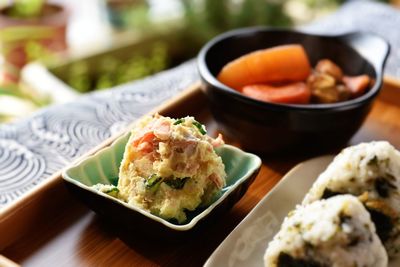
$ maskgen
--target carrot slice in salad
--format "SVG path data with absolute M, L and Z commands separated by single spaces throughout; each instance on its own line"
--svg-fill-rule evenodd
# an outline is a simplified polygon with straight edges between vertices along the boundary
M 302 81 L 306 79 L 311 72 L 311 67 L 308 58 L 304 49 L 301 45 L 295 44 L 283 45 L 252 52 L 234 60 L 224 66 L 218 76 L 218 80 L 226 85 L 238 90 L 247 85 L 272 82 L 295 81 Z
M 243 87 L 243 94 L 247 96 L 261 101 L 277 103 L 294 104 L 306 104 L 310 102 L 311 92 L 307 85 L 302 82 L 296 82 L 288 85 L 277 87 L 266 85 L 251 85 Z
M 133 140 L 132 145 L 132 146 L 140 149 L 144 144 L 148 143 L 151 144 L 155 137 L 156 137 L 153 131 L 152 131 L 144 133 L 141 137 L 140 137 Z

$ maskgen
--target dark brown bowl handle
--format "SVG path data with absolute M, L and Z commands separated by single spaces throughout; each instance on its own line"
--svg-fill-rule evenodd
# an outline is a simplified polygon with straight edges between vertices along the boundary
M 377 72 L 377 78 L 381 79 L 383 75 L 383 71 L 386 60 L 390 52 L 390 46 L 388 42 L 383 38 L 373 33 L 365 32 L 352 32 L 339 37 L 344 40 L 357 50 L 358 52 L 374 66 Z

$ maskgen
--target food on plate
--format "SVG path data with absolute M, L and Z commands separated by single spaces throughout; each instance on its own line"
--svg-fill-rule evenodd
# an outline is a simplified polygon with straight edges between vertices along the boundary
M 156 114 L 152 117 L 148 116 L 138 122 L 132 131 L 124 153 L 123 159 L 120 166 L 117 197 L 127 203 L 148 211 L 165 219 L 175 219 L 181 224 L 187 219 L 186 211 L 191 211 L 200 206 L 209 205 L 224 186 L 226 177 L 225 168 L 221 158 L 215 152 L 213 148 L 224 144 L 221 134 L 215 139 L 207 135 L 205 127 L 191 116 L 179 119 L 174 119 Z M 114 188 L 106 188 L 107 192 Z
M 347 194 L 351 194 L 359 198 L 369 212 L 372 220 L 375 224 L 377 233 L 388 252 L 389 256 L 394 256 L 400 249 L 400 169 L 400 152 L 386 141 L 378 141 L 376 142 L 364 143 L 344 149 L 318 178 L 306 196 L 303 201 L 303 206 L 322 199 L 327 199 L 336 195 Z
M 93 186 L 94 189 L 101 192 L 109 195 L 113 197 L 118 197 L 119 190 L 117 186 L 106 184 L 97 184 Z
M 234 60 L 225 65 L 220 72 L 217 77 L 219 81 L 251 98 L 266 102 L 289 104 L 328 103 L 334 103 L 359 97 L 367 91 L 371 83 L 371 79 L 368 75 L 350 76 L 344 74 L 342 69 L 332 61 L 328 59 L 322 59 L 318 61 L 314 69 L 312 70 L 306 53 L 303 47 L 298 44 L 290 44 L 265 49 L 252 52 Z
M 286 217 L 282 225 L 280 230 L 269 244 L 264 256 L 264 262 L 266 267 L 295 267 L 299 266 L 320 267 L 322 266 L 339 267 L 362 266 L 367 267 L 386 267 L 388 263 L 388 259 L 387 254 L 381 242 L 376 234 L 374 225 L 371 221 L 369 214 L 361 203 L 357 198 L 350 195 L 342 195 L 330 198 L 326 200 L 320 200 L 306 206 L 299 206 Z
M 309 103 L 311 95 L 309 88 L 307 88 L 306 84 L 302 82 L 294 83 L 278 87 L 275 87 L 267 85 L 250 85 L 243 87 L 243 94 L 250 97 L 260 100 L 268 102 L 280 103 L 295 104 L 304 104 Z
M 292 44 L 290 45 L 284 45 L 265 49 L 252 52 L 236 59 L 230 62 L 224 66 L 218 76 L 218 79 L 223 83 L 235 89 L 240 90 L 243 86 L 262 83 L 288 81 L 301 81 L 305 80 L 311 71 L 309 60 L 303 47 L 297 44 Z
M 339 82 L 341 81 L 343 77 L 343 73 L 340 67 L 339 67 L 334 63 L 330 60 L 326 59 L 323 59 L 319 61 L 315 67 L 315 71 L 319 73 L 324 73 L 335 79 L 335 81 Z
M 368 75 L 361 75 L 352 77 L 348 76 L 344 76 L 343 78 L 343 82 L 348 89 L 350 90 L 353 95 L 358 96 L 362 95 L 368 87 L 371 81 Z
M 328 59 L 323 59 L 317 62 L 314 72 L 307 78 L 307 84 L 311 92 L 311 102 L 316 103 L 333 103 L 348 100 L 360 96 L 367 90 L 370 85 L 371 81 L 370 77 L 367 75 L 354 76 L 354 77 L 344 75 L 340 67 Z

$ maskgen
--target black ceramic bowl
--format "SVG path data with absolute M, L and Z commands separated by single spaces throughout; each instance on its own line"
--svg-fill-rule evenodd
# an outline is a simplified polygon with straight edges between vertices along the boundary
M 275 29 L 259 27 L 231 31 L 214 38 L 203 47 L 198 56 L 198 66 L 204 89 L 209 99 L 212 112 L 224 134 L 233 139 L 240 142 L 242 146 L 249 150 L 263 153 L 329 149 L 344 145 L 359 128 L 370 110 L 373 101 L 379 92 L 382 85 L 383 68 L 390 49 L 389 45 L 383 38 L 371 33 L 357 32 L 334 36 L 315 35 L 292 30 Z M 311 104 L 303 105 L 266 103 L 245 96 L 218 81 L 216 77 L 225 64 L 247 53 L 257 50 L 284 44 L 293 44 L 293 42 L 304 46 L 313 67 L 322 57 L 331 59 L 342 68 L 345 74 L 350 75 L 367 74 L 375 80 L 373 87 L 363 95 L 352 100 L 331 104 Z

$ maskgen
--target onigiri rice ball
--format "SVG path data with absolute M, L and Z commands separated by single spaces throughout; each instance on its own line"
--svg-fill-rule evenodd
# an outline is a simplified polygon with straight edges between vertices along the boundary
M 286 217 L 282 225 L 280 230 L 269 244 L 264 256 L 264 262 L 266 267 L 295 267 L 299 266 L 320 267 L 387 267 L 388 261 L 387 254 L 382 244 L 375 231 L 375 227 L 371 220 L 370 216 L 362 204 L 356 197 L 349 195 L 341 195 L 324 200 L 317 201 L 307 206 L 299 206 Z
M 336 195 L 345 194 L 350 194 L 359 198 L 369 212 L 377 230 L 378 235 L 386 248 L 388 252 L 389 256 L 395 256 L 398 252 L 400 248 L 400 196 L 399 192 L 400 184 L 400 152 L 386 141 L 378 141 L 376 142 L 364 143 L 344 149 L 318 178 L 306 196 L 303 201 L 303 206 L 321 199 L 326 199 Z

